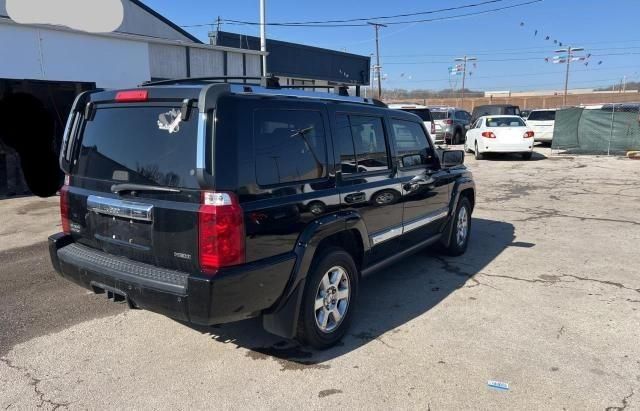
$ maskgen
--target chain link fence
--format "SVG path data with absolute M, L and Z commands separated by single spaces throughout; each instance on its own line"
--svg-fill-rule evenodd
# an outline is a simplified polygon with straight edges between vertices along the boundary
M 556 114 L 552 145 L 552 149 L 572 153 L 595 154 L 624 154 L 629 151 L 640 150 L 640 103 L 614 103 L 587 107 L 575 107 L 558 110 Z

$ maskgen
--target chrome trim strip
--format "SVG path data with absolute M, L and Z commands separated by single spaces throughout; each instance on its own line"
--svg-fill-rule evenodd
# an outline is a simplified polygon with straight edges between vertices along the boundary
M 402 226 L 400 226 L 388 230 L 379 234 L 375 235 L 371 237 L 371 241 L 372 245 L 376 245 L 388 240 L 396 237 L 402 234 Z
M 153 205 L 119 200 L 118 199 L 108 198 L 91 195 L 87 199 L 87 209 L 96 213 L 135 220 L 146 221 L 153 221 Z
M 439 219 L 446 217 L 448 214 L 448 208 L 442 208 L 437 210 L 432 213 L 411 222 L 407 224 L 403 225 L 403 233 L 405 233 L 421 227 Z
M 196 168 L 204 170 L 206 162 L 205 159 L 205 139 L 207 124 L 207 113 L 199 113 L 197 132 L 197 139 Z

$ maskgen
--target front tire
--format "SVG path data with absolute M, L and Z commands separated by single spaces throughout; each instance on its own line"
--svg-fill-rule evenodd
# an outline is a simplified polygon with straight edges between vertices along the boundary
M 448 246 L 443 249 L 444 253 L 451 256 L 458 256 L 464 254 L 467 248 L 471 229 L 471 205 L 469 199 L 466 197 L 461 197 L 458 203 L 452 223 L 452 228 L 451 235 Z
M 349 328 L 357 294 L 358 278 L 357 269 L 352 257 L 345 250 L 335 247 L 325 249 L 311 266 L 310 272 L 307 278 L 301 306 L 297 338 L 302 344 L 309 345 L 317 349 L 326 349 L 336 344 L 346 333 Z

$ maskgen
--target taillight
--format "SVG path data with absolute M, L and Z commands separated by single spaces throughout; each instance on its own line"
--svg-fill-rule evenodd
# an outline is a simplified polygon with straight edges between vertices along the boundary
M 481 133 L 482 137 L 489 138 L 496 138 L 496 136 L 493 132 L 487 131 Z
M 451 119 L 445 119 L 444 122 L 444 124 L 448 125 L 452 125 L 453 124 L 453 120 Z
M 216 270 L 222 267 L 240 264 L 245 261 L 245 238 L 243 216 L 243 212 L 235 195 L 231 193 L 211 192 L 203 192 L 198 217 L 199 243 L 199 259 L 201 271 L 211 274 L 215 274 Z
M 534 132 L 532 131 L 528 131 L 524 133 L 523 138 L 533 138 L 534 136 Z
M 65 176 L 64 185 L 59 189 L 60 197 L 60 211 L 61 217 L 62 229 L 65 234 L 71 234 L 70 225 L 69 215 L 70 211 L 69 206 L 69 175 Z
M 117 92 L 115 99 L 118 102 L 136 102 L 147 101 L 148 97 L 148 90 L 129 90 L 127 91 L 121 91 Z

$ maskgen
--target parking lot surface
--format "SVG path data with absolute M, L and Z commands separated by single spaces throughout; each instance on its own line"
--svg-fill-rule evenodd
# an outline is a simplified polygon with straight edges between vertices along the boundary
M 550 149 L 538 147 L 531 162 L 515 157 L 493 157 L 477 162 L 470 154 L 465 159 L 475 176 L 478 194 L 469 249 L 463 257 L 448 258 L 426 250 L 364 280 L 351 331 L 340 346 L 324 352 L 313 351 L 262 332 L 258 319 L 208 328 L 190 326 L 147 311 L 134 310 L 92 294 L 57 277 L 50 266 L 45 242 L 47 234 L 57 231 L 58 217 L 55 199 L 0 200 L 0 407 L 7 409 L 53 408 L 243 408 L 296 409 L 302 408 L 541 409 L 640 409 L 640 212 L 640 162 L 621 158 L 550 156 Z M 508 391 L 488 387 L 489 379 L 508 383 Z

